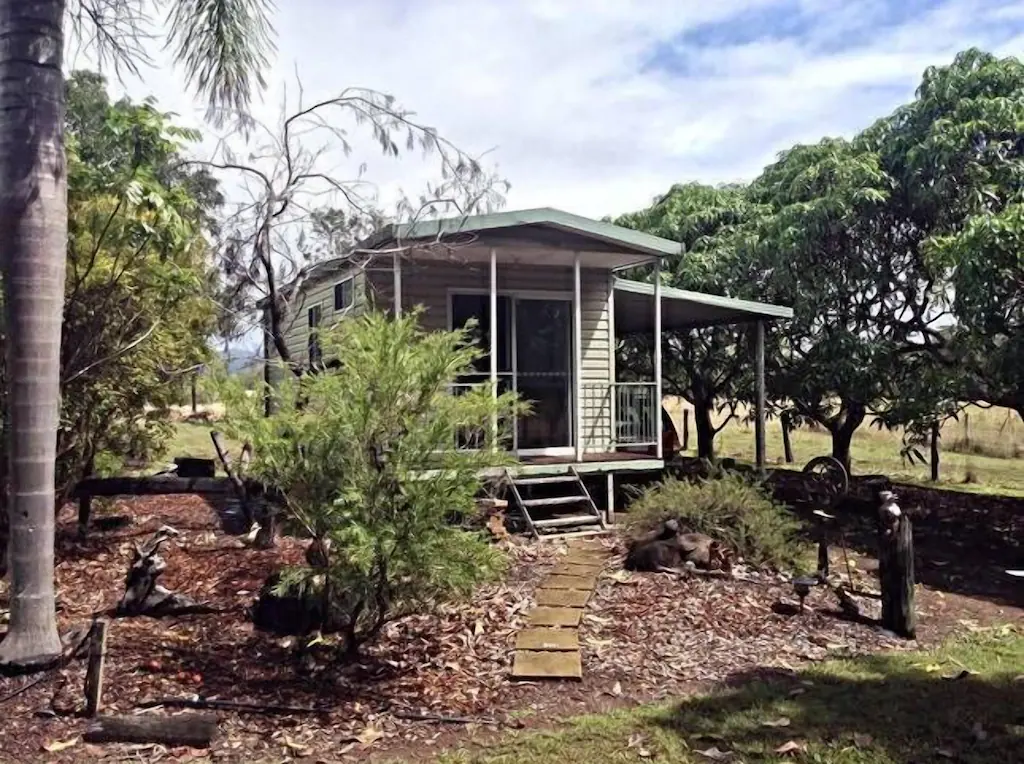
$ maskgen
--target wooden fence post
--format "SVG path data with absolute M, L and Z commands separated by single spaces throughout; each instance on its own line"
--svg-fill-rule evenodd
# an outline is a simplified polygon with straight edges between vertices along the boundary
M 689 425 L 689 409 L 683 409 L 682 432 L 682 451 L 688 451 L 689 449 L 690 430 Z
M 939 479 L 940 454 L 939 450 L 940 428 L 938 421 L 934 421 L 931 427 L 930 452 L 930 477 L 932 482 L 937 482 Z
M 879 572 L 882 606 L 881 622 L 883 627 L 906 639 L 914 639 L 916 635 L 914 556 L 912 525 L 910 518 L 903 514 L 898 519 L 894 527 L 882 529 L 879 547 Z

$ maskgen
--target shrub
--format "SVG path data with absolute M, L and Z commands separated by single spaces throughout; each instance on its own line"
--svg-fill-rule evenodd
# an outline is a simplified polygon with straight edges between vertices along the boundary
M 385 623 L 444 599 L 463 595 L 499 572 L 504 558 L 482 535 L 452 525 L 451 516 L 472 513 L 483 468 L 500 465 L 508 458 L 490 449 L 492 416 L 506 423 L 517 408 L 512 394 L 492 398 L 490 389 L 477 387 L 453 396 L 451 385 L 467 372 L 479 354 L 463 332 L 426 332 L 419 329 L 417 313 L 393 320 L 377 313 L 344 321 L 320 335 L 325 359 L 338 359 L 337 368 L 297 377 L 287 372 L 273 391 L 275 414 L 264 418 L 262 395 L 247 395 L 241 382 L 223 380 L 227 435 L 254 446 L 250 475 L 283 491 L 285 522 L 311 538 L 311 566 L 283 571 L 276 594 L 320 597 L 342 633 L 349 655 L 377 635 Z M 480 450 L 455 448 L 466 430 L 477 432 L 483 441 Z
M 778 567 L 794 565 L 800 554 L 797 533 L 801 525 L 786 507 L 773 501 L 758 484 L 740 475 L 727 473 L 718 478 L 692 482 L 670 478 L 646 490 L 630 507 L 626 522 L 627 530 L 634 535 L 651 530 L 669 518 L 677 519 L 681 527 L 710 536 L 724 543 L 750 563 Z

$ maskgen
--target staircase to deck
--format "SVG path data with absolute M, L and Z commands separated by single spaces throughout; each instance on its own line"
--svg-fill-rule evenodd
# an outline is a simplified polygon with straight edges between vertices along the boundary
M 528 530 L 537 537 L 565 536 L 571 534 L 575 536 L 602 533 L 606 528 L 604 517 L 595 504 L 579 473 L 573 466 L 567 474 L 539 477 L 519 476 L 506 472 L 513 505 L 522 516 Z

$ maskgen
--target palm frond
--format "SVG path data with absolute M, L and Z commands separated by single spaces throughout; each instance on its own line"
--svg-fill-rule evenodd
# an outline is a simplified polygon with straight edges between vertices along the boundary
M 269 65 L 269 58 L 276 50 L 270 18 L 274 8 L 273 0 L 171 0 L 168 21 L 168 45 L 173 48 L 176 61 L 184 66 L 188 85 L 208 99 L 208 118 L 216 124 L 222 124 L 228 114 L 245 114 L 256 91 L 267 87 L 262 71 Z

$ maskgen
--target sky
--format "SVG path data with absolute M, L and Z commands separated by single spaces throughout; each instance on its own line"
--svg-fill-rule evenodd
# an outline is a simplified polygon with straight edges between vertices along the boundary
M 926 66 L 948 64 L 958 51 L 974 45 L 1006 56 L 1024 54 L 1024 1 L 993 0 L 278 0 L 275 21 L 278 49 L 267 77 L 269 88 L 253 107 L 256 119 L 270 126 L 279 121 L 285 101 L 295 108 L 300 80 L 305 103 L 335 95 L 347 87 L 364 87 L 388 93 L 464 151 L 479 156 L 511 184 L 506 209 L 549 206 L 592 217 L 638 210 L 678 181 L 726 182 L 750 180 L 783 149 L 831 135 L 851 135 L 910 99 Z M 438 176 L 437 161 L 414 154 L 396 160 L 383 158 L 363 130 L 349 122 L 354 137 L 351 157 L 331 147 L 321 159 L 323 170 L 339 178 L 355 178 L 362 163 L 385 204 L 400 191 L 415 195 Z M 153 95 L 161 109 L 178 113 L 182 122 L 202 127 L 204 107 L 188 93 L 183 78 L 160 44 L 149 47 L 153 65 L 111 87 L 136 98 Z M 94 66 L 91 52 L 69 47 L 68 68 Z M 216 149 L 216 132 L 207 128 L 207 140 L 194 151 L 205 159 Z

